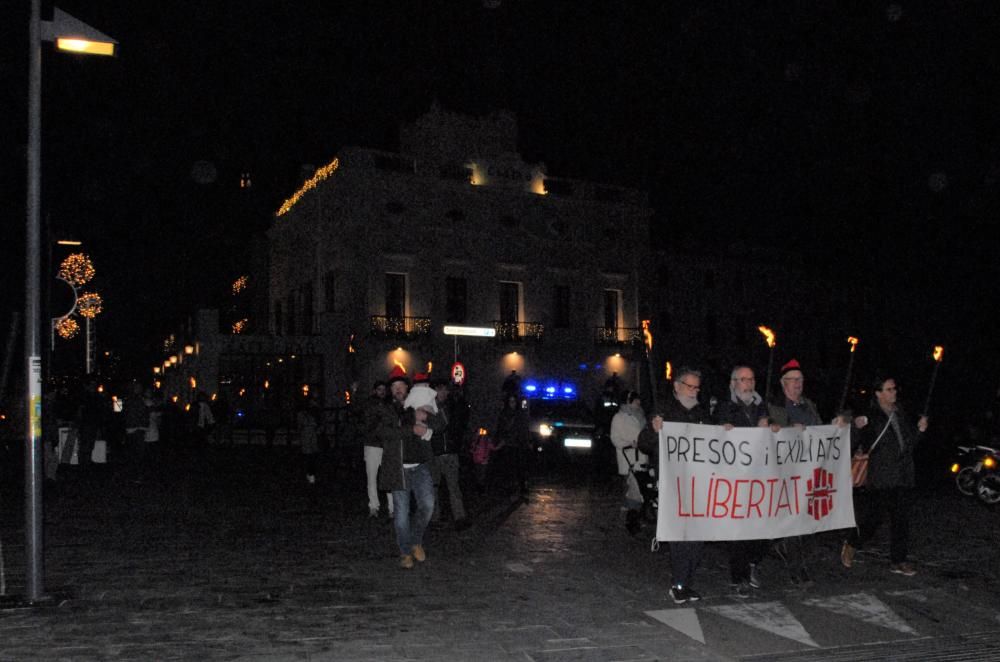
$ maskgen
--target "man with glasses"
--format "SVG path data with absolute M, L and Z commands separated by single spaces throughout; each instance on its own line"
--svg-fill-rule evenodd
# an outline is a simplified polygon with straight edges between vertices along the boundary
M 791 359 L 780 368 L 780 384 L 783 392 L 772 402 L 767 404 L 771 423 L 777 426 L 802 428 L 806 426 L 822 425 L 822 421 L 814 402 L 803 396 L 804 384 L 804 374 L 797 359 Z M 798 585 L 808 585 L 812 583 L 812 579 L 806 567 L 807 555 L 807 542 L 811 542 L 812 536 L 794 536 L 776 541 L 774 551 L 785 564 L 792 583 Z
M 659 470 L 659 434 L 664 421 L 700 424 L 713 424 L 712 418 L 707 408 L 698 399 L 702 378 L 700 371 L 685 367 L 678 370 L 673 386 L 673 391 L 659 409 L 639 435 L 638 449 L 650 457 L 650 466 Z M 671 580 L 670 596 L 676 605 L 699 600 L 702 596 L 692 588 L 693 576 L 701 560 L 704 542 L 700 541 L 671 541 L 669 545 L 671 560 Z
M 715 412 L 717 423 L 730 430 L 736 427 L 769 427 L 768 409 L 762 398 L 755 389 L 755 378 L 753 370 L 749 366 L 739 365 L 732 370 L 730 384 L 730 399 L 719 404 Z M 760 588 L 761 584 L 756 569 L 766 550 L 768 540 L 737 540 L 729 542 L 731 587 L 733 596 L 742 599 L 751 597 L 751 588 Z
M 909 534 L 909 505 L 915 481 L 914 450 L 928 426 L 928 417 L 922 416 L 914 423 L 897 404 L 898 388 L 895 378 L 881 377 L 875 381 L 873 391 L 874 399 L 868 414 L 855 419 L 856 434 L 852 436 L 852 451 L 860 449 L 869 454 L 869 467 L 866 499 L 859 513 L 858 524 L 842 547 L 841 562 L 847 568 L 852 568 L 855 551 L 872 538 L 881 522 L 884 512 L 888 512 L 890 523 L 890 572 L 907 576 L 916 575 L 916 569 L 907 561 Z

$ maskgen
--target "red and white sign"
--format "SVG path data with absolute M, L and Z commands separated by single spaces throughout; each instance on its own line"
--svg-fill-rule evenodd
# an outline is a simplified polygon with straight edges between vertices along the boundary
M 451 376 L 453 383 L 460 386 L 463 385 L 466 377 L 466 373 L 464 365 L 460 362 L 455 362 L 451 368 Z
M 850 468 L 850 428 L 833 426 L 789 427 L 774 433 L 768 428 L 734 428 L 728 431 L 724 427 L 664 422 L 660 435 L 659 485 L 657 539 L 664 541 L 707 541 L 772 539 L 854 527 L 853 491 Z

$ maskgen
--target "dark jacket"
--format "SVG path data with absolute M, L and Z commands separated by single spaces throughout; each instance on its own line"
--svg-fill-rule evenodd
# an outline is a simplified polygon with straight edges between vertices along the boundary
M 363 442 L 365 446 L 381 448 L 382 444 L 377 435 L 377 429 L 381 421 L 381 409 L 388 403 L 384 400 L 373 395 L 368 398 L 364 403 L 361 416 L 361 423 Z
M 663 403 L 657 408 L 657 412 L 650 416 L 647 425 L 640 433 L 638 439 L 638 449 L 650 457 L 650 466 L 658 468 L 659 434 L 652 427 L 652 419 L 656 416 L 662 417 L 665 422 L 675 422 L 701 424 L 714 424 L 715 422 L 709 410 L 701 403 L 690 409 L 686 409 L 675 396 L 671 393 Z
M 499 414 L 494 438 L 498 445 L 502 443 L 505 448 L 530 448 L 531 444 L 530 425 L 527 414 L 521 409 L 512 409 L 505 407 Z
M 756 427 L 761 418 L 769 418 L 768 407 L 762 402 L 747 405 L 741 402 L 735 402 L 731 399 L 719 404 L 714 413 L 717 424 L 722 425 L 728 424 L 737 427 Z
M 782 393 L 777 400 L 773 401 L 767 405 L 770 421 L 783 427 L 788 427 L 792 424 L 789 418 L 786 399 Z M 817 425 L 822 424 L 822 420 L 819 414 L 815 403 L 807 398 L 802 397 L 800 406 L 806 409 L 807 412 L 811 414 L 815 421 L 813 424 Z
M 870 455 L 867 487 L 874 489 L 889 489 L 897 487 L 913 487 L 915 483 L 914 451 L 922 436 L 915 424 L 901 409 L 897 408 L 895 412 L 901 437 L 893 425 L 886 426 L 890 417 L 878 406 L 874 405 L 867 414 L 868 422 L 863 429 L 852 428 L 852 452 L 859 449 L 868 453 L 881 433 L 881 438 Z
M 377 410 L 378 419 L 375 434 L 383 449 L 383 454 L 378 479 L 379 489 L 390 491 L 407 489 L 404 470 L 404 464 L 422 464 L 433 460 L 431 443 L 413 434 L 412 429 L 415 421 L 413 409 L 403 409 L 402 404 L 395 401 L 388 401 Z M 441 415 L 428 415 L 425 425 L 436 434 L 443 429 L 443 421 Z

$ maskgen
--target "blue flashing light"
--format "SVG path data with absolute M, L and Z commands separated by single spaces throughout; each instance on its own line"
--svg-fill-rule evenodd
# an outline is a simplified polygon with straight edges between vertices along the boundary
M 533 393 L 537 392 L 538 388 L 537 384 L 528 382 L 523 385 L 523 390 L 527 393 Z
M 236 410 L 236 417 L 238 418 L 242 418 L 245 416 L 245 412 L 241 409 Z
M 589 367 L 587 363 L 582 363 L 579 365 L 579 369 L 582 371 L 586 371 L 588 368 Z
M 563 389 L 563 394 L 569 396 L 573 395 L 575 393 L 575 389 L 571 386 L 564 386 Z
M 547 396 L 554 396 L 556 392 L 556 387 L 554 386 L 547 386 L 544 390 Z

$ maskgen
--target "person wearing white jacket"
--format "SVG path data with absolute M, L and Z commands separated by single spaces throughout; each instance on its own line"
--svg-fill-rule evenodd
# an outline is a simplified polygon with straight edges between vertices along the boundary
M 627 478 L 632 468 L 645 468 L 649 458 L 638 450 L 637 443 L 639 433 L 646 426 L 646 420 L 638 393 L 630 391 L 625 394 L 624 401 L 611 421 L 610 438 L 616 450 L 616 458 L 619 475 Z M 627 512 L 626 517 L 626 527 L 631 535 L 636 535 L 640 528 L 642 502 L 626 497 Z

